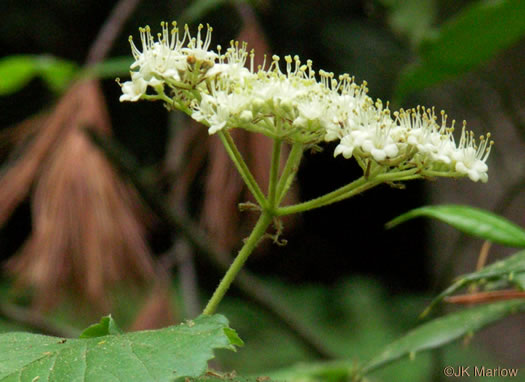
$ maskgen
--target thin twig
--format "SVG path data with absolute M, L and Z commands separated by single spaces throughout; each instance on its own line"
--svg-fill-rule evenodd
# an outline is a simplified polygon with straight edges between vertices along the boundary
M 231 258 L 217 251 L 212 247 L 206 234 L 190 219 L 168 208 L 162 195 L 156 191 L 154 187 L 148 187 L 138 174 L 138 167 L 133 157 L 122 147 L 109 137 L 99 135 L 91 129 L 85 129 L 86 133 L 90 138 L 101 150 L 112 164 L 125 176 L 131 181 L 144 200 L 158 217 L 179 233 L 185 236 L 190 244 L 197 250 L 204 255 L 209 262 L 223 272 L 230 266 L 224 259 Z M 303 325 L 288 308 L 285 304 L 274 297 L 264 284 L 258 278 L 247 271 L 243 269 L 237 276 L 234 284 L 242 293 L 263 308 L 275 318 L 282 322 L 298 340 L 320 358 L 331 359 L 335 357 L 308 328 Z
M 525 299 L 525 292 L 517 290 L 499 290 L 497 291 L 493 291 L 473 293 L 445 297 L 444 301 L 448 303 L 455 304 L 471 305 L 485 303 L 515 299 Z
M 120 0 L 112 10 L 110 15 L 101 28 L 93 44 L 92 44 L 86 59 L 86 66 L 92 65 L 101 61 L 106 57 L 114 42 L 121 30 L 124 24 L 140 2 L 142 0 Z
M 486 265 L 489 253 L 492 243 L 486 240 L 483 244 L 479 254 L 478 260 L 476 266 L 476 271 L 479 271 Z
M 59 326 L 55 325 L 46 318 L 33 310 L 26 309 L 10 303 L 0 302 L 0 315 L 8 320 L 22 325 L 35 330 L 40 333 L 60 337 L 74 338 L 79 336 L 80 331 L 72 327 L 67 326 L 63 324 Z

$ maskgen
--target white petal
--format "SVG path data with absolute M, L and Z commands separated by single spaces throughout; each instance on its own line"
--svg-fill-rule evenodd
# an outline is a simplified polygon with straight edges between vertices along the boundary
M 339 156 L 337 155 L 342 154 L 344 158 L 348 159 L 352 157 L 353 152 L 354 148 L 353 146 L 349 146 L 342 144 L 340 144 L 335 148 L 334 153 L 334 157 Z

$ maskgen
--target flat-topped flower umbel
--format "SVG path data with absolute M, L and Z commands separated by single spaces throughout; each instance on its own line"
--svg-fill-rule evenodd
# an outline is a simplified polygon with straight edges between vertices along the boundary
M 369 97 L 366 82 L 358 86 L 347 73 L 338 77 L 321 70 L 316 74 L 309 59 L 304 65 L 298 57 L 285 56 L 282 71 L 279 56 L 273 56 L 270 63 L 254 68 L 254 51 L 248 51 L 245 43 L 233 42 L 224 53 L 219 45 L 215 51 L 210 49 L 212 28 L 208 26 L 205 37 L 200 24 L 196 37 L 192 37 L 187 26 L 181 34 L 175 22 L 170 31 L 167 23 L 162 23 L 162 32 L 154 39 L 148 26 L 140 29 L 142 52 L 129 37 L 135 62 L 131 66 L 131 80 L 123 83 L 121 101 L 136 101 L 140 99 L 163 101 L 168 109 L 180 109 L 209 128 L 210 134 L 234 128 L 241 128 L 292 144 L 299 143 L 306 146 L 317 145 L 325 141 L 339 141 L 333 154 L 355 159 L 365 171 L 378 173 L 414 170 L 409 179 L 420 177 L 468 177 L 473 181 L 486 182 L 488 178 L 486 162 L 492 145 L 489 134 L 479 137 L 479 145 L 473 135 L 463 126 L 458 145 L 453 138 L 454 122 L 449 127 L 444 111 L 439 124 L 434 110 L 421 107 L 392 113 L 386 105 Z

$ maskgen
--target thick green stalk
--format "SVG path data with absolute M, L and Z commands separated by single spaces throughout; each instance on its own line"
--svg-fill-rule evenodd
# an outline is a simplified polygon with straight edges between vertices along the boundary
M 235 144 L 230 134 L 226 131 L 220 130 L 218 134 L 228 153 L 248 188 L 255 198 L 258 204 L 263 208 L 267 206 L 267 202 L 265 197 L 259 186 L 256 181 L 242 157 Z
M 226 273 L 208 303 L 203 312 L 203 314 L 209 315 L 214 314 L 219 304 L 222 299 L 249 256 L 253 251 L 266 232 L 266 230 L 272 221 L 272 216 L 264 210 L 256 224 L 253 230 Z

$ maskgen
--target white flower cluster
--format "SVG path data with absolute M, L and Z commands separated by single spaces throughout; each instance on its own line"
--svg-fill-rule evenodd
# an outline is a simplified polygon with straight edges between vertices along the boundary
M 197 36 L 192 38 L 186 25 L 182 37 L 175 23 L 170 32 L 167 23 L 162 23 L 162 31 L 155 42 L 148 27 L 141 29 L 142 52 L 130 41 L 135 62 L 131 65 L 131 80 L 123 83 L 121 101 L 136 101 L 140 99 L 158 99 L 164 101 L 167 107 L 180 109 L 208 127 L 211 135 L 223 129 L 241 128 L 293 143 L 313 145 L 326 141 L 339 141 L 333 154 L 349 158 L 354 157 L 362 167 L 371 161 L 381 166 L 404 169 L 418 168 L 422 176 L 468 176 L 471 180 L 486 182 L 488 178 L 486 162 L 493 142 L 482 136 L 478 145 L 472 133 L 463 127 L 459 144 L 453 138 L 454 124 L 447 128 L 447 116 L 442 112 L 440 124 L 433 109 L 417 108 L 392 113 L 380 100 L 374 102 L 367 94 L 366 83 L 359 85 L 347 74 L 335 79 L 333 74 L 320 70 L 317 78 L 310 61 L 303 65 L 298 57 L 285 56 L 286 71 L 281 71 L 278 56 L 273 56 L 270 64 L 254 68 L 254 52 L 247 52 L 246 45 L 235 42 L 223 53 L 219 45 L 215 51 L 209 49 L 212 28 L 208 26 L 205 38 L 201 34 L 203 26 L 199 26 Z

